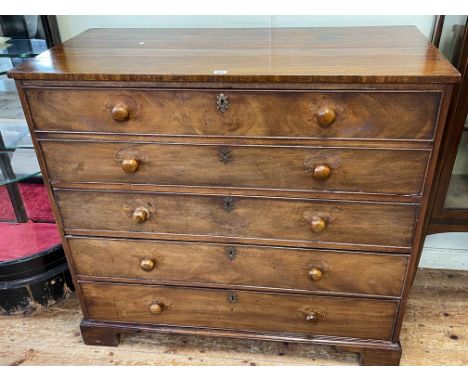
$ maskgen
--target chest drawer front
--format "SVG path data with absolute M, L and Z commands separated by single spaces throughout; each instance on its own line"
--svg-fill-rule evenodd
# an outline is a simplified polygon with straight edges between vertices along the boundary
M 316 91 L 245 91 L 225 90 L 215 91 L 191 90 L 59 89 L 27 89 L 26 94 L 34 122 L 35 129 L 43 131 L 73 131 L 135 133 L 149 133 L 167 135 L 187 135 L 232 136 L 352 138 L 377 139 L 432 139 L 441 96 L 436 92 L 412 92 Z
M 325 243 L 332 244 L 344 243 L 344 245 L 352 244 L 409 247 L 412 241 L 413 229 L 417 207 L 413 205 L 367 203 L 275 198 L 228 196 L 213 196 L 189 194 L 150 194 L 127 192 L 107 192 L 56 190 L 56 196 L 65 229 L 108 230 L 112 231 L 186 235 L 209 239 L 210 237 L 275 240 L 288 244 L 298 243 L 302 246 L 313 246 Z
M 142 280 L 159 283 L 196 283 L 208 285 L 251 286 L 300 290 L 354 293 L 377 295 L 396 296 L 400 295 L 407 264 L 407 256 L 382 255 L 367 253 L 337 252 L 258 246 L 204 244 L 190 242 L 169 242 L 159 241 L 80 238 L 68 238 L 76 271 L 79 276 L 107 277 Z
M 144 144 L 69 142 L 43 141 L 41 145 L 47 162 L 50 176 L 56 183 L 65 182 L 104 182 L 169 185 L 297 190 L 306 191 L 342 191 L 414 195 L 420 194 L 429 155 L 429 151 L 389 150 L 333 148 L 311 148 L 264 146 L 181 145 L 175 144 Z M 128 169 L 129 161 L 134 161 L 134 166 Z
M 172 287 L 159 287 L 83 283 L 81 288 L 90 318 L 96 320 L 218 328 L 252 331 L 313 334 L 389 340 L 392 333 L 394 315 L 398 304 L 392 301 L 306 296 L 237 291 L 228 291 L 208 289 L 195 289 Z

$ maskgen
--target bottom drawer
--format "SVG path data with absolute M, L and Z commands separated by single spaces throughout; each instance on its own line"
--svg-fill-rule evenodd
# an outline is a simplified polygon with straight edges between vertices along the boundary
M 230 329 L 250 331 L 294 333 L 350 337 L 384 340 L 390 340 L 393 329 L 394 318 L 398 305 L 397 301 L 333 297 L 309 296 L 288 294 L 193 288 L 158 286 L 145 286 L 130 284 L 91 283 L 81 282 L 81 289 L 90 319 L 96 320 L 151 324 L 158 324 Z

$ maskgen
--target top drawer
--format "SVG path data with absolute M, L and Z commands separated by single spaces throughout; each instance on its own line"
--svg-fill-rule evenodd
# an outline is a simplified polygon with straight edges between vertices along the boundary
M 411 92 L 391 91 L 387 92 L 327 91 L 314 92 L 306 91 L 268 91 L 156 90 L 96 89 L 45 89 L 31 88 L 25 90 L 36 130 L 47 131 L 68 131 L 134 133 L 139 134 L 229 136 L 311 138 L 409 139 L 432 139 L 436 122 L 440 100 L 440 92 Z

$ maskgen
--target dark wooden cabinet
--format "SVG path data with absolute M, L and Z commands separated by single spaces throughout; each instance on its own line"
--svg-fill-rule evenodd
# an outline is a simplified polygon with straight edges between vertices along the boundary
M 16 68 L 10 73 L 16 80 L 60 229 L 84 315 L 81 328 L 85 344 L 117 346 L 120 334 L 144 331 L 214 336 L 329 345 L 360 354 L 361 365 L 398 365 L 401 356 L 399 335 L 409 291 L 420 253 L 437 156 L 453 87 L 459 80 L 459 73 L 415 27 L 315 28 L 218 30 L 214 29 L 91 30 Z
M 468 27 L 467 16 L 444 16 L 438 18 L 434 35 L 434 42 L 438 45 L 440 50 L 462 74 L 462 80 L 455 88 L 454 93 L 450 107 L 442 143 L 442 149 L 439 155 L 439 175 L 434 188 L 433 205 L 427 234 L 452 231 L 468 232 L 468 100 Z

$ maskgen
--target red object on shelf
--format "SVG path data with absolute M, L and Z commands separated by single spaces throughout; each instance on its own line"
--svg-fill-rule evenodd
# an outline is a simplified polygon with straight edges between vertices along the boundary
M 20 194 L 29 219 L 35 222 L 45 222 L 54 223 L 55 221 L 52 213 L 45 186 L 41 184 L 19 183 Z M 12 205 L 7 192 L 6 186 L 0 186 L 0 221 L 15 220 L 15 217 Z
M 50 248 L 60 243 L 60 236 L 58 232 L 56 224 L 50 223 L 35 223 L 31 221 L 22 224 L 14 223 L 0 223 L 0 262 L 15 260 L 22 258 L 27 257 Z

